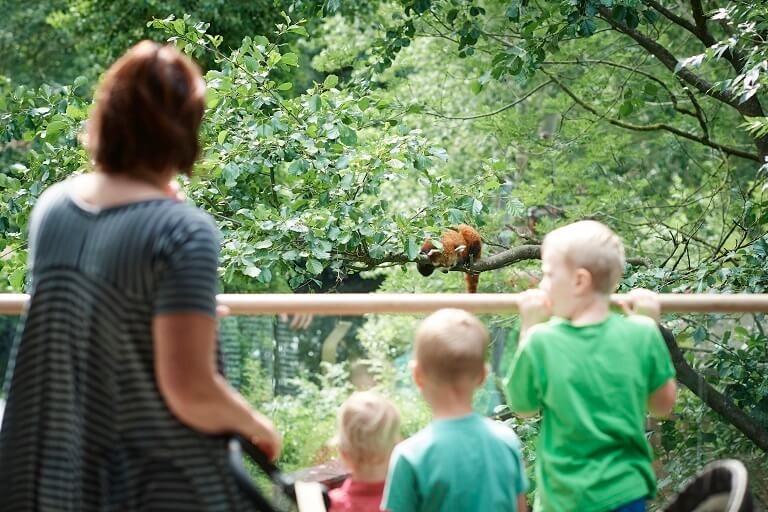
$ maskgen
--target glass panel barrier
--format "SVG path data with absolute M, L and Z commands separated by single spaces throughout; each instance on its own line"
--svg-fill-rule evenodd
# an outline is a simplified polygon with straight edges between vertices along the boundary
M 430 422 L 430 412 L 412 381 L 409 365 L 414 331 L 423 314 L 314 315 L 231 315 L 221 318 L 219 331 L 221 358 L 228 379 L 258 409 L 273 420 L 283 436 L 284 448 L 278 464 L 285 472 L 297 472 L 303 479 L 323 481 L 333 486 L 347 474 L 333 443 L 338 406 L 356 389 L 375 388 L 395 402 L 402 419 L 402 437 L 411 436 Z M 659 491 L 651 509 L 669 501 L 682 484 L 709 462 L 725 458 L 739 458 L 747 468 L 755 498 L 764 503 L 768 502 L 768 458 L 759 446 L 768 436 L 768 326 L 763 313 L 665 314 L 661 322 L 675 334 L 675 343 L 670 347 L 680 383 L 677 402 L 671 418 L 659 420 L 648 417 L 645 432 L 654 452 Z M 535 444 L 540 426 L 539 416 L 526 419 L 512 414 L 507 407 L 503 380 L 516 349 L 518 326 L 516 314 L 479 314 L 490 333 L 488 357 L 489 376 L 474 396 L 474 411 L 507 424 L 521 439 L 530 480 L 534 480 Z M 20 318 L 16 315 L 0 316 L 0 371 L 4 372 Z M 267 481 L 259 471 L 251 468 L 254 477 L 265 487 Z

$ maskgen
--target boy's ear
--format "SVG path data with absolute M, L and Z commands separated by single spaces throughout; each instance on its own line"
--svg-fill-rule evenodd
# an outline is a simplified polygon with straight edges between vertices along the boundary
M 593 287 L 592 284 L 592 277 L 591 273 L 587 270 L 583 268 L 576 268 L 574 275 L 574 284 L 577 292 L 584 292 L 591 291 Z
M 489 373 L 489 364 L 484 364 L 483 367 L 482 371 L 478 377 L 477 387 L 478 387 L 482 386 Z
M 413 379 L 418 388 L 423 388 L 423 375 L 421 369 L 416 360 L 412 360 L 408 363 L 411 369 Z

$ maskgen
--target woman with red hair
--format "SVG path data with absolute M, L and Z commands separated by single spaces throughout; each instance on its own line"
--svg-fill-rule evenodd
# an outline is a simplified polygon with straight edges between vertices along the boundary
M 216 332 L 216 302 L 219 235 L 211 217 L 196 208 L 168 197 L 169 184 L 178 172 L 189 174 L 199 152 L 198 133 L 204 109 L 205 86 L 197 66 L 174 48 L 145 41 L 133 47 L 108 70 L 97 92 L 85 139 L 95 170 L 50 187 L 37 201 L 29 226 L 29 284 L 31 300 L 10 362 L 7 403 L 0 434 L 0 507 L 4 511 L 224 511 L 249 509 L 227 467 L 227 434 L 239 433 L 275 459 L 281 442 L 271 422 L 248 405 L 219 372 Z

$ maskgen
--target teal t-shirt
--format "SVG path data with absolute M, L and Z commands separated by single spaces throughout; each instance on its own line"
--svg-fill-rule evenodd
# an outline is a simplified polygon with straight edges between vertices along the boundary
M 530 329 L 528 341 L 516 354 L 509 371 L 506 386 L 510 409 L 521 412 L 532 412 L 541 409 L 542 417 L 541 429 L 537 443 L 537 490 L 534 511 L 560 512 L 564 511 L 605 512 L 637 499 L 654 496 L 656 491 L 655 476 L 652 467 L 652 452 L 645 436 L 645 423 L 648 397 L 676 374 L 670 356 L 657 325 L 650 318 L 612 314 L 603 322 L 577 327 L 562 319 L 555 318 Z
M 528 486 L 518 438 L 510 428 L 475 413 L 457 418 L 436 420 L 415 435 L 399 444 L 392 455 L 381 509 L 393 512 L 516 512 L 517 496 L 527 490 Z

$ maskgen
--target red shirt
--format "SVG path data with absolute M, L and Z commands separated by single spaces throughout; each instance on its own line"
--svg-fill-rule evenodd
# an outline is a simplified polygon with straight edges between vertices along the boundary
M 349 478 L 343 482 L 341 487 L 334 489 L 329 492 L 331 503 L 330 512 L 379 512 L 385 484 L 384 480 L 375 482 L 355 481 Z

